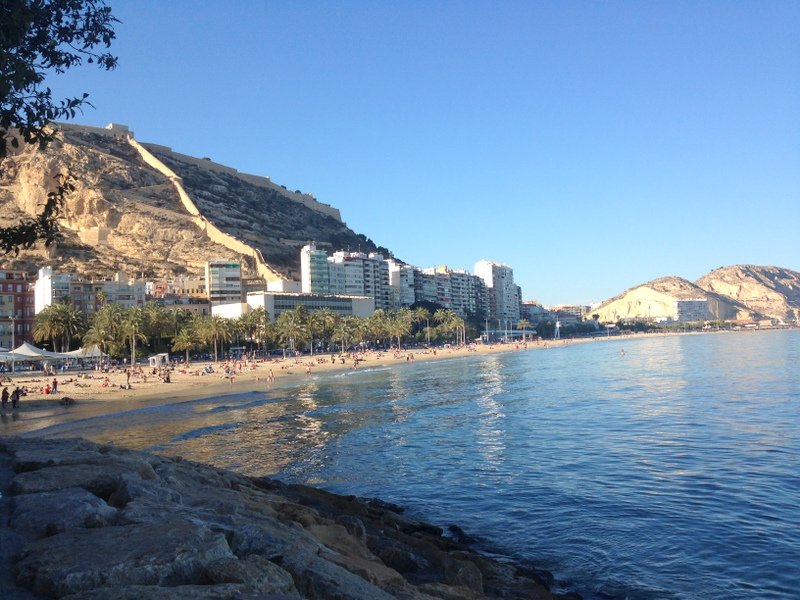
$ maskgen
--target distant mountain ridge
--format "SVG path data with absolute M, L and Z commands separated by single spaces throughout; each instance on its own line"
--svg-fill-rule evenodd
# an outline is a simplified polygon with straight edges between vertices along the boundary
M 784 323 L 795 322 L 800 318 L 800 273 L 788 269 L 771 266 L 735 265 L 717 269 L 700 278 L 694 283 L 676 276 L 663 277 L 635 286 L 604 302 L 592 311 L 603 321 L 632 320 L 653 320 L 678 319 L 678 310 L 691 310 L 693 300 L 701 307 L 703 300 L 708 310 L 708 319 L 747 321 L 769 319 Z
M 175 153 L 165 146 L 138 143 L 126 126 L 115 125 L 104 128 L 62 124 L 56 140 L 43 152 L 28 147 L 3 160 L 0 184 L 0 221 L 11 224 L 37 213 L 48 192 L 54 188 L 54 175 L 69 171 L 76 177 L 77 189 L 67 200 L 59 222 L 65 239 L 50 249 L 38 248 L 2 258 L 7 267 L 33 271 L 46 264 L 60 271 L 73 271 L 85 276 L 108 277 L 116 271 L 151 278 L 173 276 L 187 272 L 200 273 L 207 259 L 224 258 L 241 262 L 246 276 L 262 276 L 268 279 L 300 279 L 299 248 L 310 241 L 332 250 L 348 249 L 391 254 L 364 235 L 352 231 L 341 219 L 338 209 L 318 202 L 311 195 L 289 191 L 266 178 L 247 175 L 207 160 Z
M 734 299 L 752 310 L 770 318 L 785 322 L 800 321 L 800 273 L 789 269 L 772 266 L 734 265 L 716 269 L 700 278 L 694 283 L 701 288 Z

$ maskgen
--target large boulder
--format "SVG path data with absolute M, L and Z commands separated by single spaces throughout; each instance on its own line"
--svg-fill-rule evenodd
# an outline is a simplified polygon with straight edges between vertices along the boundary
M 220 558 L 234 558 L 224 537 L 203 526 L 177 519 L 170 519 L 161 523 L 108 527 L 96 529 L 71 531 L 33 542 L 26 546 L 23 557 L 16 565 L 16 580 L 38 594 L 56 598 L 101 587 L 136 585 L 170 586 L 202 583 L 206 566 Z
M 107 504 L 104 500 L 81 488 L 73 487 L 54 491 L 25 494 L 12 497 L 13 510 L 10 521 L 12 528 L 28 538 L 36 539 L 79 528 L 100 527 L 113 523 L 117 515 L 117 510 Z

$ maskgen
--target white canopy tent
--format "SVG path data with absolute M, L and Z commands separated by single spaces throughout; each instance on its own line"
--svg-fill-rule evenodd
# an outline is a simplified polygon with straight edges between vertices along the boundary
M 55 360 L 69 358 L 67 354 L 51 352 L 34 346 L 27 342 L 23 343 L 8 354 L 15 354 L 15 360 Z M 20 356 L 23 358 L 16 358 Z
M 95 345 L 90 348 L 82 348 L 62 354 L 66 357 L 84 359 L 103 358 L 107 358 L 108 354 L 102 352 L 98 345 Z

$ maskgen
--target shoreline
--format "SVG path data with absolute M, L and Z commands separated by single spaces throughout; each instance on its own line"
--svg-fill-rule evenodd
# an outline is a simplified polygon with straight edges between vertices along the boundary
M 191 363 L 188 368 L 180 366 L 170 372 L 171 383 L 163 383 L 152 373 L 152 369 L 142 367 L 147 380 L 132 375 L 129 389 L 123 389 L 127 377 L 123 368 L 107 373 L 77 370 L 45 376 L 41 373 L 17 372 L 9 379 L 9 374 L 4 374 L 1 387 L 8 387 L 9 394 L 16 385 L 28 387 L 29 393 L 21 398 L 19 407 L 12 410 L 10 404 L 0 412 L 0 436 L 28 433 L 65 422 L 131 411 L 139 409 L 241 393 L 294 387 L 316 377 L 381 368 L 392 368 L 403 365 L 411 367 L 417 362 L 452 360 L 493 354 L 554 349 L 593 342 L 630 341 L 655 337 L 745 332 L 710 331 L 706 332 L 667 332 L 573 338 L 489 345 L 477 344 L 465 347 L 452 347 L 374 351 L 358 354 L 358 367 L 354 369 L 352 356 L 342 364 L 339 353 L 329 353 L 285 359 L 281 357 L 244 362 L 236 360 L 242 368 L 232 380 L 224 376 L 226 362 L 200 361 Z M 42 389 L 56 378 L 59 393 L 46 395 Z M 194 374 L 208 367 L 214 370 L 205 376 Z M 108 387 L 102 386 L 105 378 L 109 380 Z M 269 382 L 270 371 L 275 378 Z
M 149 369 L 144 369 L 147 381 L 135 376 L 130 378 L 131 389 L 123 389 L 127 376 L 122 368 L 108 374 L 91 371 L 73 371 L 47 376 L 40 373 L 16 372 L 10 384 L 6 373 L 2 387 L 27 386 L 30 392 L 21 398 L 19 407 L 13 411 L 9 404 L 0 416 L 6 417 L 0 423 L 0 436 L 26 433 L 62 422 L 129 411 L 149 407 L 226 395 L 296 386 L 314 377 L 408 365 L 416 363 L 498 353 L 526 351 L 521 344 L 513 344 L 459 348 L 413 349 L 398 351 L 371 351 L 358 355 L 358 367 L 353 369 L 353 358 L 346 359 L 343 365 L 338 354 L 305 355 L 298 358 L 275 358 L 244 362 L 235 360 L 241 367 L 232 380 L 224 375 L 226 362 L 200 361 L 191 363 L 188 369 L 180 366 L 170 373 L 171 383 L 162 383 Z M 47 395 L 41 390 L 55 378 L 58 382 L 58 393 Z M 545 342 L 528 342 L 527 351 L 554 346 Z M 213 373 L 202 375 L 192 374 L 210 367 Z M 568 345 L 585 340 L 565 340 L 558 345 Z M 102 387 L 106 376 L 110 385 Z M 269 381 L 271 371 L 275 380 Z M 63 398 L 69 399 L 66 406 Z

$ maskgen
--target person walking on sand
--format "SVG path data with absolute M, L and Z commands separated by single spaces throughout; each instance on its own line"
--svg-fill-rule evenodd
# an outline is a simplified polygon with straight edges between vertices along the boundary
M 2 391 L 1 399 L 2 405 L 2 409 L 5 410 L 9 400 L 9 395 L 8 388 L 4 387 Z
M 50 393 L 54 394 L 58 393 L 58 385 L 57 380 L 55 377 L 52 382 Z
M 11 392 L 11 397 L 12 409 L 14 409 L 18 407 L 19 401 L 21 395 L 21 391 L 19 387 L 16 387 L 12 393 Z

